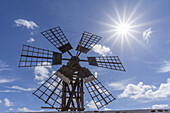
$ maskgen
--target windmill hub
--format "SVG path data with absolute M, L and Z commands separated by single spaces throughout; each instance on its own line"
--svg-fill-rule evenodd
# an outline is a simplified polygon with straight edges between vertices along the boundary
M 72 49 L 71 45 L 63 32 L 60 27 L 56 27 L 42 32 L 40 33 L 46 38 L 58 49 L 63 53 L 60 53 L 48 50 L 30 46 L 24 44 L 23 47 L 19 65 L 19 67 L 45 66 L 57 65 L 62 64 L 62 60 L 68 60 L 67 65 L 64 65 L 44 82 L 33 94 L 50 106 L 51 107 L 41 107 L 43 108 L 56 109 L 62 111 L 84 111 L 84 92 L 83 87 L 85 85 L 93 101 L 98 109 L 103 107 L 111 102 L 116 99 L 112 95 L 99 81 L 90 71 L 87 67 L 81 67 L 79 63 L 80 61 L 87 62 L 91 65 L 110 69 L 114 70 L 125 71 L 125 70 L 118 56 L 91 57 L 87 57 L 87 60 L 78 59 L 81 53 L 87 53 L 102 37 L 96 35 L 88 32 L 84 32 L 78 45 L 76 49 L 77 52 L 75 57 L 68 51 Z M 62 56 L 66 51 L 71 57 L 71 59 L 66 58 L 62 58 Z
M 79 62 L 80 61 L 79 57 L 75 56 L 72 56 L 71 61 L 75 62 Z
M 79 63 L 80 60 L 79 59 L 77 56 L 72 56 L 72 58 L 68 61 L 67 66 L 68 66 L 76 71 L 78 71 L 81 67 Z

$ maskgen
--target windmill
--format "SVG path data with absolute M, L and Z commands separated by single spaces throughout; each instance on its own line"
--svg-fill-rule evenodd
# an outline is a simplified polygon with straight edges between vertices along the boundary
M 112 95 L 99 81 L 89 70 L 88 68 L 80 66 L 79 62 L 87 62 L 91 65 L 110 69 L 114 70 L 125 71 L 125 70 L 118 56 L 109 56 L 91 57 L 87 57 L 87 60 L 79 59 L 80 53 L 87 53 L 102 37 L 96 35 L 88 32 L 84 32 L 78 45 L 76 49 L 77 52 L 75 56 L 72 55 L 69 50 L 73 49 L 72 47 L 60 27 L 56 27 L 42 32 L 40 33 L 57 48 L 61 53 L 56 52 L 27 45 L 23 45 L 22 52 L 19 64 L 19 67 L 45 66 L 56 65 L 61 65 L 63 60 L 69 61 L 64 65 L 50 77 L 38 88 L 32 93 L 51 107 L 41 107 L 43 108 L 56 109 L 60 111 L 85 111 L 84 104 L 84 92 L 83 88 L 85 84 L 85 86 L 98 110 L 111 102 L 116 99 Z M 62 55 L 67 52 L 72 58 L 63 58 Z

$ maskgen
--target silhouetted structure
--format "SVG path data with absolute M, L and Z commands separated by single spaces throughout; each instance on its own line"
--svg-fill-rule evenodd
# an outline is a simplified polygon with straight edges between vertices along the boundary
M 102 37 L 86 32 L 84 32 L 78 45 L 76 49 L 77 53 L 75 57 L 68 51 L 72 49 L 72 47 L 60 27 L 56 27 L 40 33 L 47 39 L 58 49 L 63 53 L 56 52 L 25 45 L 23 47 L 19 65 L 19 67 L 45 66 L 54 65 L 58 65 L 62 64 L 62 60 L 68 60 L 67 65 L 64 65 L 57 71 L 36 90 L 33 94 L 46 103 L 50 105 L 50 107 L 41 107 L 44 108 L 52 108 L 63 111 L 84 111 L 84 97 L 83 85 L 84 83 L 91 97 L 98 109 L 105 106 L 111 102 L 115 99 L 111 94 L 86 67 L 81 67 L 79 62 L 87 62 L 91 65 L 121 71 L 125 71 L 125 70 L 121 62 L 117 56 L 90 57 L 87 57 L 87 60 L 78 59 L 81 53 L 87 53 Z M 70 58 L 62 58 L 62 54 L 66 52 L 72 57 Z M 61 105 L 58 107 L 56 106 Z

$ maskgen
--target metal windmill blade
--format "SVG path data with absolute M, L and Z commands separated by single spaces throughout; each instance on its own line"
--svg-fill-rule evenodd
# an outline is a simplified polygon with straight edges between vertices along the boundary
M 68 51 L 72 49 L 72 47 L 60 27 L 56 27 L 45 31 L 41 32 L 53 45 L 63 53 L 68 52 L 72 58 L 62 58 L 62 55 L 63 54 L 47 50 L 26 45 L 23 45 L 23 47 L 19 65 L 19 67 L 43 66 L 52 65 L 57 65 L 62 63 L 62 60 L 66 60 L 68 61 L 66 65 L 62 65 L 60 69 L 57 71 L 36 90 L 33 94 L 50 106 L 51 107 L 41 107 L 43 108 L 56 109 L 60 111 L 85 111 L 84 104 L 84 83 L 91 97 L 98 109 L 103 107 L 111 102 L 116 99 L 112 95 L 99 81 L 90 71 L 87 67 L 81 67 L 80 62 L 87 62 L 91 65 L 121 71 L 125 71 L 125 70 L 118 56 L 93 57 L 87 57 L 87 60 L 79 59 L 80 52 L 87 53 L 102 37 L 86 32 L 84 32 L 78 45 L 76 49 L 77 52 L 75 56 L 74 56 Z
M 88 57 L 87 56 L 89 65 L 91 65 L 101 67 L 115 70 L 124 71 L 125 71 L 125 69 L 118 56 L 103 56 L 99 57 Z
M 77 51 L 77 56 L 79 56 L 81 52 L 86 53 L 96 44 L 97 44 L 97 43 L 102 37 L 95 35 L 91 33 L 89 33 L 85 31 L 82 36 L 80 41 L 76 49 Z
M 50 77 L 49 78 L 48 80 L 47 80 L 38 88 L 37 89 L 34 93 L 33 91 L 33 94 L 43 101 L 48 104 L 53 108 L 58 109 L 55 107 L 59 105 L 57 104 L 61 105 L 62 95 L 62 79 L 61 79 L 57 76 L 54 74 Z
M 108 104 L 114 100 L 115 100 L 115 99 L 107 89 L 99 82 L 97 78 L 95 78 L 93 74 L 86 68 L 82 67 L 83 68 L 79 71 L 78 75 L 82 77 L 83 79 L 83 81 L 93 101 L 98 109 L 102 108 L 103 107 Z
M 85 83 L 85 85 L 93 101 L 98 109 L 102 108 L 103 107 L 116 99 L 117 98 L 114 98 L 110 92 L 99 82 L 97 78 L 95 80 L 88 82 Z
M 68 40 L 63 32 L 59 26 L 42 32 L 40 33 L 48 40 L 58 49 L 63 53 L 67 52 L 72 56 L 70 52 L 68 51 L 72 49 L 72 47 L 68 41 Z
M 39 48 L 26 45 L 23 45 L 22 52 L 19 63 L 19 67 L 28 67 L 39 66 L 43 66 L 58 65 L 62 63 L 62 54 L 57 52 L 54 52 L 52 51 Z

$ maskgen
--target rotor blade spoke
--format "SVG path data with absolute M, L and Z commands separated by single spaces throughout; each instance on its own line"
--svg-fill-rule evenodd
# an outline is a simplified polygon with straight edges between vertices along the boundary
M 89 66 L 90 65 L 101 67 L 115 70 L 124 71 L 125 71 L 125 69 L 118 56 L 105 56 L 101 57 L 88 57 Z
M 77 56 L 79 56 L 81 52 L 86 53 L 94 46 L 95 46 L 95 45 L 102 37 L 89 33 L 85 31 L 82 36 L 80 41 L 76 49 L 77 51 Z
M 63 32 L 59 26 L 42 32 L 40 33 L 48 40 L 58 49 L 63 53 L 68 52 L 72 49 L 72 47 L 68 41 L 68 40 Z M 71 54 L 70 52 L 69 54 Z
M 90 81 L 92 82 L 85 83 L 85 85 L 93 101 L 98 109 L 102 108 L 103 107 L 108 104 L 114 100 L 115 100 L 115 99 L 107 89 L 96 79 L 97 80 Z
M 47 80 L 38 88 L 37 89 L 33 94 L 42 100 L 46 103 L 50 105 L 52 107 L 57 107 L 58 103 L 59 105 L 61 104 L 61 100 L 62 94 L 61 95 L 62 89 L 62 80 L 54 74 Z
M 30 46 L 26 45 L 23 45 L 21 57 L 20 58 L 19 67 L 26 67 L 41 66 L 45 66 L 56 65 L 61 64 L 62 58 L 62 54 L 60 53 L 55 52 L 43 49 Z

